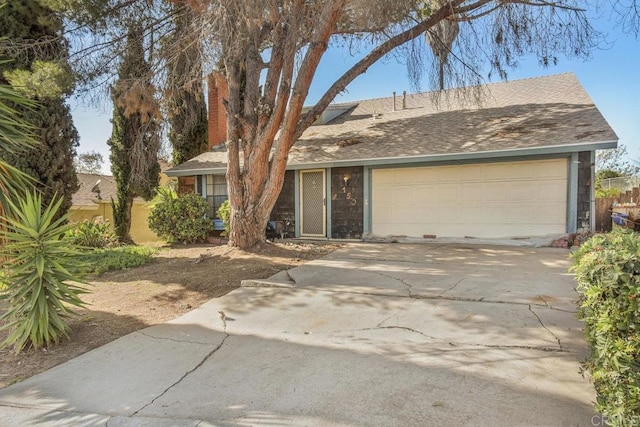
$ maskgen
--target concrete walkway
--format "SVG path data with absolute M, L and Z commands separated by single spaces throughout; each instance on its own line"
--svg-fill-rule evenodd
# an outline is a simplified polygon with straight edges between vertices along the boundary
M 574 317 L 576 295 L 565 250 L 453 245 L 352 244 L 324 258 L 276 275 L 265 282 L 252 282 L 173 321 L 133 333 L 28 380 L 0 390 L 0 419 L 3 425 L 207 426 L 212 425 L 395 425 L 440 426 L 592 425 L 594 392 L 592 386 L 577 372 L 586 352 L 580 325 Z

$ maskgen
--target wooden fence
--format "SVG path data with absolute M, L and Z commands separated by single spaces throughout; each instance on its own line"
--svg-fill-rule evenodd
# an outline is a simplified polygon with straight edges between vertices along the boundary
M 636 187 L 631 190 L 629 190 L 617 197 L 601 198 L 596 199 L 596 231 L 601 232 L 607 232 L 612 230 L 611 211 L 614 203 L 621 204 L 629 204 L 633 203 L 640 207 L 640 187 Z

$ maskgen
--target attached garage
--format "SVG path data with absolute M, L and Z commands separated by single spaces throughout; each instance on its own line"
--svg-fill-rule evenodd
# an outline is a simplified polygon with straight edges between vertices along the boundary
M 564 233 L 567 227 L 567 158 L 559 159 L 441 166 L 376 169 L 372 170 L 372 230 L 375 235 L 400 235 L 421 237 L 427 235 L 488 238 L 518 236 L 531 236 Z

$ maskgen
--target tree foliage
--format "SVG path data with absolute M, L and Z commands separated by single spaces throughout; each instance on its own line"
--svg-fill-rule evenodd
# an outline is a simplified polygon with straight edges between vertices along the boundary
M 194 11 L 183 5 L 173 7 L 173 20 L 174 26 L 165 43 L 166 47 L 162 52 L 166 55 L 167 73 L 167 80 L 165 94 L 165 100 L 167 116 L 169 127 L 168 138 L 173 151 L 173 164 L 180 164 L 206 151 L 208 146 L 207 135 L 207 110 L 204 97 L 202 61 L 202 47 L 200 39 L 192 32 L 190 25 L 194 18 Z M 176 52 L 175 47 L 176 42 L 182 44 L 183 48 Z
M 102 154 L 94 150 L 88 152 L 80 153 L 78 155 L 74 162 L 75 168 L 78 173 L 96 174 L 100 174 L 104 160 Z
M 68 47 L 62 35 L 64 28 L 62 19 L 38 0 L 27 0 L 18 2 L 10 2 L 0 8 L 0 26 L 6 39 L 0 45 L 0 56 L 12 59 L 0 63 L 0 84 L 9 85 L 16 91 L 38 102 L 34 106 L 26 108 L 19 104 L 9 104 L 24 121 L 31 125 L 34 139 L 39 143 L 38 147 L 27 152 L 18 154 L 8 154 L 5 160 L 39 181 L 45 204 L 49 204 L 57 193 L 63 200 L 58 215 L 63 214 L 71 205 L 71 195 L 79 188 L 73 165 L 73 158 L 78 141 L 78 134 L 73 124 L 69 108 L 64 99 L 73 91 L 73 80 L 68 63 Z M 30 45 L 28 49 L 16 50 L 12 47 L 21 44 Z
M 31 134 L 31 129 L 28 123 L 21 119 L 12 105 L 18 105 L 25 109 L 32 108 L 33 104 L 8 86 L 0 85 L 0 217 L 8 216 L 10 208 L 10 200 L 14 201 L 24 195 L 32 182 L 28 175 L 16 168 L 7 161 L 9 156 L 18 155 L 32 148 L 35 144 Z M 0 229 L 5 223 L 0 221 Z
M 617 148 L 597 151 L 596 156 L 596 170 L 598 173 L 598 178 L 611 178 L 616 176 L 601 176 L 600 172 L 609 171 L 609 174 L 613 173 L 617 173 L 617 176 L 628 176 L 636 174 L 640 169 L 640 167 L 632 164 L 628 159 L 628 154 L 627 147 L 620 143 Z
M 160 168 L 158 161 L 158 153 L 160 142 L 158 122 L 160 118 L 158 105 L 155 99 L 155 88 L 151 82 L 152 74 L 145 56 L 143 32 L 139 23 L 131 23 L 127 37 L 128 45 L 119 68 L 119 79 L 112 89 L 113 108 L 112 133 L 108 143 L 111 149 L 111 169 L 117 186 L 117 199 L 112 205 L 114 212 L 114 226 L 116 233 L 121 241 L 130 242 L 131 213 L 134 198 L 138 196 L 148 200 L 152 198 L 158 185 Z

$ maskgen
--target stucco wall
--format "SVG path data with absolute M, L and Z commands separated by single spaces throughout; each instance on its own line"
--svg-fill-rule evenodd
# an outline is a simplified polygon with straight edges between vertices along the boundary
M 149 229 L 147 219 L 151 211 L 145 202 L 135 202 L 132 209 L 132 217 L 131 236 L 135 243 L 139 243 L 158 242 L 163 241 L 158 236 Z M 113 218 L 111 206 L 109 202 L 104 202 L 97 205 L 95 209 L 77 209 L 73 207 L 69 210 L 69 217 L 72 222 L 80 222 L 84 220 L 93 220 L 101 217 L 105 220 L 113 224 Z

